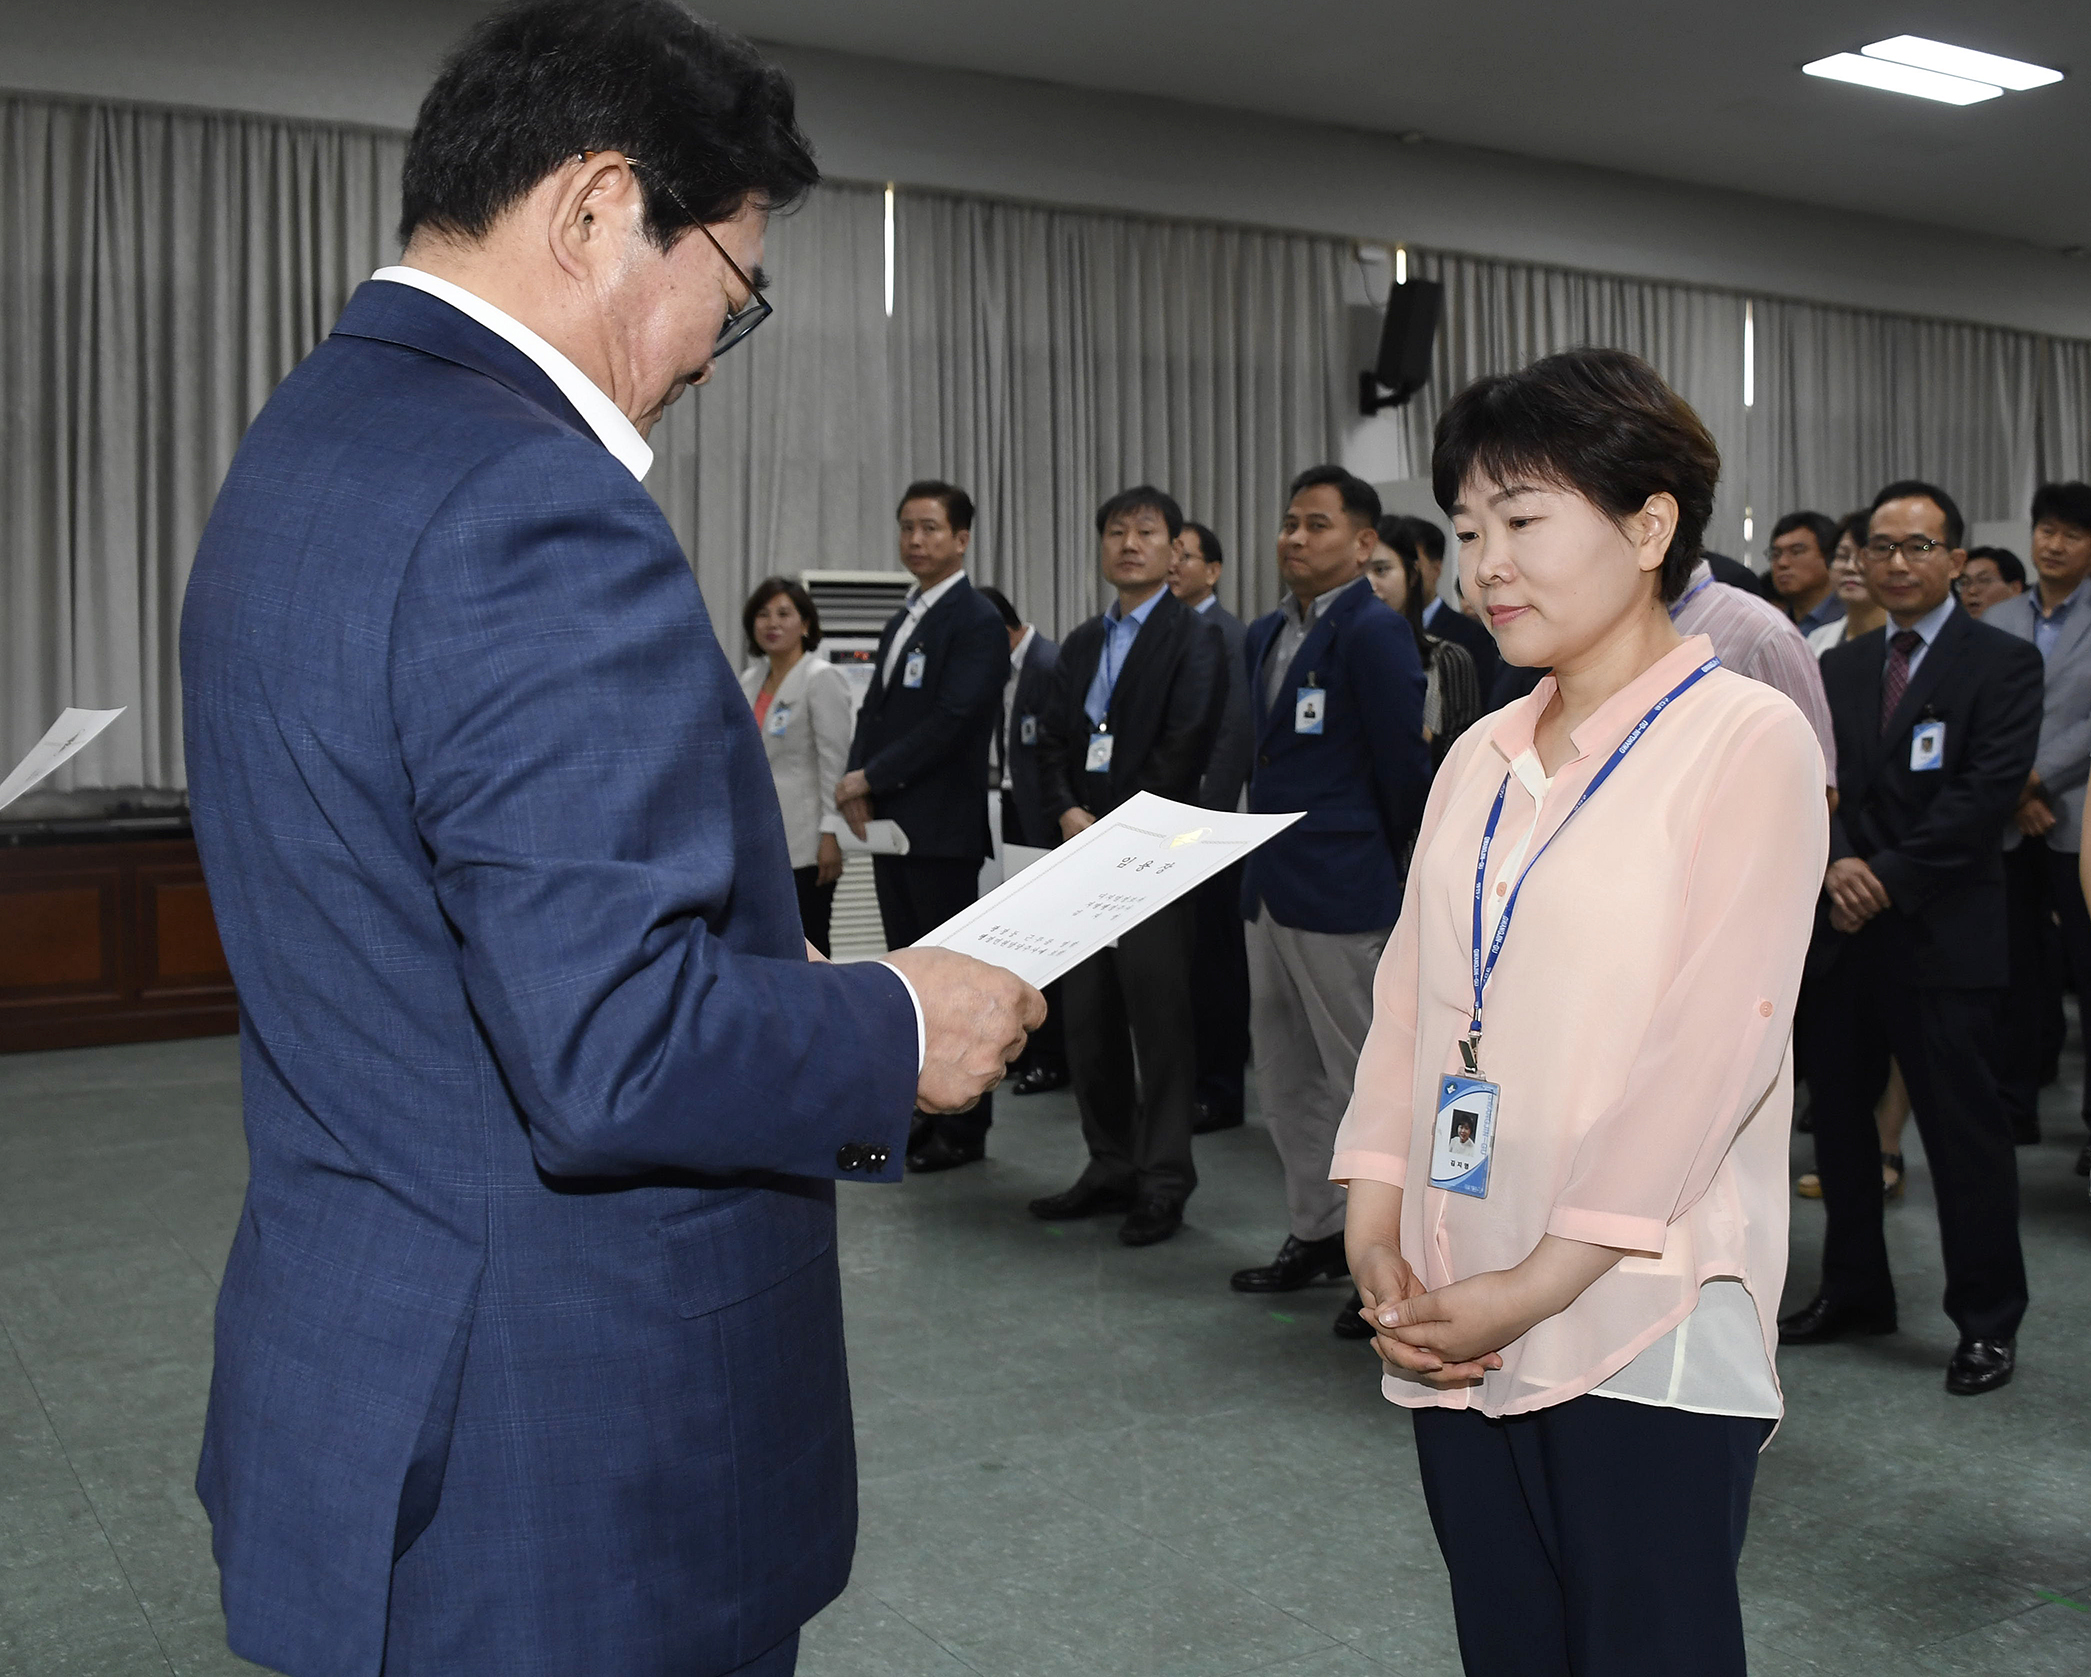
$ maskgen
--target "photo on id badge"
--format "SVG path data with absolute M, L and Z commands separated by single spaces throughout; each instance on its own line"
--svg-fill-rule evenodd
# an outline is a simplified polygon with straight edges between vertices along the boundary
M 1494 1085 L 1475 1078 L 1447 1076 L 1442 1081 L 1434 1131 L 1429 1180 L 1430 1187 L 1483 1199 L 1487 1194 L 1499 1089 Z

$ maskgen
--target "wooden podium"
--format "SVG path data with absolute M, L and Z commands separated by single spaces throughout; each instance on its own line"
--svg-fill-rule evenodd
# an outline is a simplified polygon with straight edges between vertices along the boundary
M 36 823 L 15 831 L 0 826 L 0 1053 L 225 1034 L 237 1030 L 236 996 L 209 902 L 195 845 L 182 817 Z

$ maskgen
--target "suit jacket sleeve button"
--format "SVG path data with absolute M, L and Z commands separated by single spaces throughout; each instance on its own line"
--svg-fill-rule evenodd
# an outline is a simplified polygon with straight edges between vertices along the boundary
M 846 1173 L 862 1168 L 863 1161 L 862 1150 L 855 1144 L 846 1144 L 837 1151 L 836 1160 L 838 1168 Z

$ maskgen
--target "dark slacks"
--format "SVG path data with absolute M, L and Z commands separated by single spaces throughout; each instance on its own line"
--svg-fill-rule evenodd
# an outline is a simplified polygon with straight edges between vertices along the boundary
M 1884 1233 L 1882 1184 L 1874 1109 L 1885 1088 L 1891 1055 L 1901 1065 L 1929 1164 L 1938 1211 L 1946 1284 L 1944 1307 L 1964 1338 L 2011 1339 L 2027 1305 L 2027 1284 L 2019 1240 L 2017 1166 L 2012 1132 L 1997 1091 L 1992 1060 L 1993 1027 L 2000 998 L 1995 990 L 1918 987 L 1904 982 L 1896 969 L 1892 944 L 1874 927 L 1853 936 L 1835 966 L 1809 985 L 1809 1068 L 1816 1154 L 1826 1216 L 1821 1293 L 1826 1299 L 1856 1309 L 1893 1308 L 1895 1298 Z
M 729 1677 L 792 1677 L 797 1668 L 797 1660 L 800 1643 L 800 1633 L 795 1633 L 756 1659 L 736 1669 Z
M 981 860 L 878 856 L 873 858 L 874 883 L 888 949 L 905 948 L 977 900 Z M 922 1122 L 955 1143 L 969 1143 L 983 1139 L 992 1122 L 992 1095 L 987 1095 L 969 1113 L 924 1116 Z
M 1416 1448 L 1430 1517 L 1449 1570 L 1463 1666 L 1474 1677 L 1744 1677 L 1745 1653 L 1736 1578 L 1758 1456 L 1771 1424 L 1766 1420 L 1698 1414 L 1588 1395 L 1535 1412 L 1494 1421 L 1475 1410 L 1423 1409 L 1414 1412 Z
M 2064 1033 L 2061 992 L 2065 975 L 2074 982 L 2080 1001 L 2091 995 L 2091 917 L 2079 882 L 2077 854 L 2052 849 L 2044 838 L 2026 838 L 2004 857 L 2012 982 L 1996 1038 L 1996 1071 L 2006 1113 L 2014 1129 L 2030 1134 L 2037 1129 L 2037 1097 L 2042 1070 L 2053 1063 Z M 2091 1126 L 2091 1079 L 2087 1079 L 2083 1110 L 2086 1124 Z
M 1236 863 L 1193 892 L 1195 923 L 1194 957 L 1197 1057 L 1196 1097 L 1217 1116 L 1239 1116 L 1243 1109 L 1250 1030 L 1250 988 L 1242 912 L 1243 865 Z
M 831 956 L 831 931 L 833 903 L 839 881 L 819 884 L 817 865 L 792 870 L 805 937 L 824 956 Z
M 1192 1148 L 1197 1037 L 1191 991 L 1195 912 L 1191 898 L 1183 898 L 1125 934 L 1117 946 L 1085 961 L 1061 981 L 1066 1018 L 1068 1066 L 1091 1159 L 1082 1179 L 1091 1184 L 1184 1200 L 1196 1185 Z

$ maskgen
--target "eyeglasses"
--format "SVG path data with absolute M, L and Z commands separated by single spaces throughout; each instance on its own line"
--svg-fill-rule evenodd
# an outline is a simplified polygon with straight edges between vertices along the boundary
M 1950 551 L 1948 544 L 1922 535 L 1906 536 L 1898 541 L 1875 537 L 1865 544 L 1864 553 L 1873 560 L 1886 561 L 1899 550 L 1911 562 L 1924 560 L 1935 553 Z
M 739 266 L 706 225 L 692 214 L 672 185 L 659 170 L 637 158 L 626 155 L 625 162 L 635 169 L 644 169 L 652 175 L 675 206 L 707 239 L 732 273 L 748 291 L 749 301 L 737 309 L 731 310 L 723 321 L 712 350 L 714 360 L 743 341 L 774 312 L 774 307 L 748 275 Z M 580 155 L 584 162 L 599 153 L 587 150 Z

